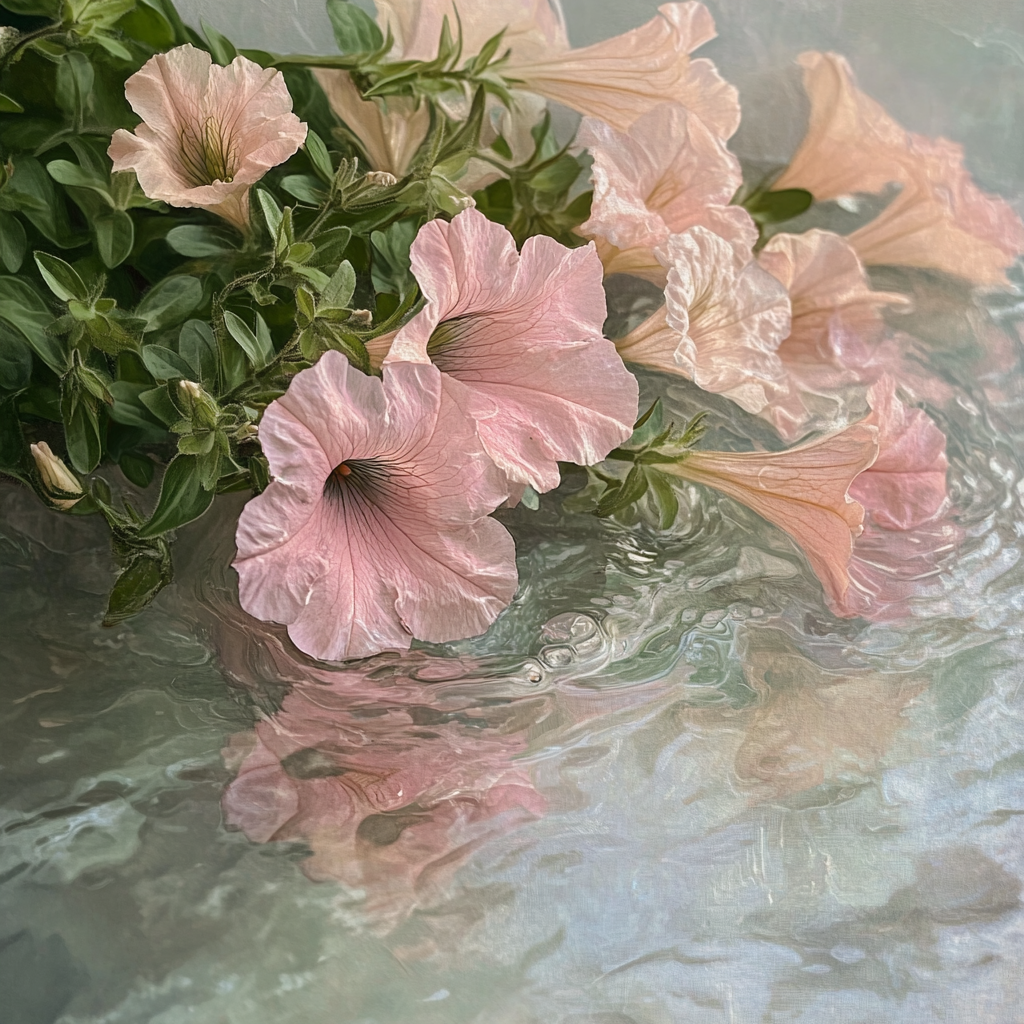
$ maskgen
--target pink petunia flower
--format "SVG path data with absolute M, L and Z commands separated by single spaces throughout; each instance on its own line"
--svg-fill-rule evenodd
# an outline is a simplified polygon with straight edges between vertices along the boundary
M 908 306 L 906 296 L 872 291 L 858 255 L 842 236 L 815 229 L 799 235 L 781 233 L 772 237 L 759 256 L 759 263 L 788 289 L 792 306 L 792 329 L 777 350 L 786 374 L 786 387 L 777 391 L 762 412 L 787 440 L 793 440 L 811 429 L 831 428 L 845 411 L 844 392 L 864 381 L 863 373 L 852 364 L 848 352 L 853 338 L 861 348 L 872 348 L 885 327 L 879 309 L 884 306 Z
M 267 407 L 259 432 L 274 481 L 242 511 L 236 535 L 240 601 L 253 616 L 286 624 L 295 646 L 319 659 L 334 660 L 367 656 L 389 648 L 407 649 L 413 637 L 438 642 L 482 633 L 512 598 L 517 582 L 512 539 L 500 524 L 486 516 L 507 496 L 507 486 L 476 437 L 473 423 L 443 387 L 440 373 L 432 366 L 407 364 L 388 367 L 382 380 L 356 372 L 341 354 L 328 351 L 316 365 L 296 375 L 285 395 Z
M 220 215 L 244 231 L 248 228 L 248 189 L 271 168 L 287 160 L 305 142 L 307 127 L 292 112 L 292 101 L 281 73 L 237 56 L 228 67 L 213 65 L 209 54 L 187 44 L 155 56 L 127 80 L 125 91 L 130 105 L 143 120 L 133 133 L 120 129 L 115 132 L 108 150 L 115 171 L 134 170 L 145 195 L 179 207 L 202 207 Z
M 504 45 L 511 54 L 501 73 L 525 91 L 536 93 L 623 130 L 645 112 L 665 101 L 679 103 L 696 113 L 720 138 L 729 138 L 739 125 L 738 91 L 722 80 L 710 60 L 689 58 L 690 53 L 716 36 L 712 17 L 704 5 L 696 2 L 662 4 L 657 16 L 639 28 L 586 48 L 570 49 L 559 5 L 551 0 L 475 0 L 470 18 L 463 9 L 462 25 L 465 56 L 475 54 L 489 38 L 505 27 Z M 434 59 L 444 16 L 455 31 L 457 3 L 453 0 L 382 0 L 377 4 L 381 25 L 395 36 L 397 52 L 405 59 Z
M 408 172 L 413 158 L 426 137 L 430 122 L 429 107 L 410 97 L 389 97 L 385 100 L 363 98 L 349 72 L 331 69 L 314 69 L 314 75 L 324 92 L 333 111 L 359 141 L 372 168 L 402 177 Z
M 750 413 L 762 412 L 775 390 L 784 386 L 784 369 L 776 351 L 790 330 L 790 306 L 788 294 L 778 280 L 753 261 L 745 237 L 732 242 L 700 225 L 672 237 L 657 253 L 667 271 L 666 305 L 615 344 L 623 359 L 689 378 L 704 390 L 725 395 Z
M 900 184 L 901 192 L 878 217 L 849 236 L 849 242 L 866 264 L 897 264 L 941 271 L 984 285 L 1005 284 L 1004 269 L 1024 252 L 1024 224 L 1004 199 L 979 190 L 964 167 L 962 147 L 945 139 L 931 139 L 906 131 L 876 102 L 857 90 L 849 64 L 837 54 L 809 52 L 799 58 L 812 108 L 807 136 L 774 188 L 804 188 L 820 200 L 840 198 L 854 193 L 880 193 L 888 184 Z
M 850 567 L 855 541 L 863 531 L 864 507 L 850 496 L 851 485 L 873 463 L 878 453 L 878 428 L 861 422 L 832 435 L 780 452 L 728 452 L 692 451 L 682 462 L 662 468 L 682 478 L 713 488 L 743 504 L 791 536 L 804 553 L 823 586 L 830 605 L 842 607 L 850 586 Z
M 509 231 L 470 208 L 448 223 L 436 219 L 422 227 L 411 249 L 412 269 L 428 304 L 398 332 L 384 361 L 385 370 L 403 362 L 432 363 L 443 372 L 445 391 L 474 418 L 486 451 L 511 480 L 546 492 L 559 484 L 558 461 L 592 465 L 630 436 L 637 412 L 638 385 L 601 331 L 606 312 L 602 266 L 592 245 L 570 250 L 547 236 L 530 237 L 519 254 Z
M 701 120 L 679 105 L 663 104 L 638 118 L 625 133 L 592 118 L 584 118 L 575 141 L 592 153 L 594 193 L 590 218 L 578 229 L 582 236 L 595 239 L 607 273 L 633 273 L 664 287 L 667 274 L 654 251 L 668 242 L 669 236 L 699 225 L 726 237 L 740 238 L 753 247 L 758 236 L 755 224 L 743 207 L 728 205 L 742 182 L 739 162 Z

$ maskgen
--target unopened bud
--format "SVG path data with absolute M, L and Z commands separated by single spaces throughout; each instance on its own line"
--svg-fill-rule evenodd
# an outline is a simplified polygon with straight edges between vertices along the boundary
M 190 418 L 196 427 L 204 429 L 213 429 L 217 423 L 220 411 L 214 399 L 197 383 L 183 378 L 179 383 L 179 391 L 190 412 Z
M 357 309 L 352 311 L 349 317 L 349 322 L 361 326 L 369 326 L 372 322 L 372 314 L 369 310 L 363 309 Z
M 243 441 L 258 438 L 258 425 L 255 423 L 244 423 L 239 428 L 236 434 L 238 440 Z
M 179 380 L 179 387 L 187 400 L 198 400 L 202 394 L 202 390 L 199 384 L 195 382 L 185 379 Z
M 29 446 L 44 487 L 54 506 L 65 511 L 71 508 L 85 496 L 80 483 L 59 457 L 53 454 L 47 443 L 42 441 Z M 74 498 L 58 496 L 60 494 L 78 494 Z
M 392 173 L 385 171 L 370 171 L 365 175 L 364 180 L 367 184 L 382 187 L 390 187 L 397 184 L 397 177 Z
M 0 26 L 0 57 L 4 56 L 12 50 L 21 36 L 21 32 L 17 29 L 11 26 Z

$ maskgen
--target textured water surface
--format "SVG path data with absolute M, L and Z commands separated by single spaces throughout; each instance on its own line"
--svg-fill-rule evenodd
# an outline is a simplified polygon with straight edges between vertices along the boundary
M 901 385 L 949 434 L 951 513 L 959 548 L 937 558 L 903 619 L 874 624 L 833 618 L 802 557 L 785 536 L 726 499 L 687 487 L 679 523 L 667 535 L 561 511 L 573 479 L 538 509 L 501 513 L 520 547 L 521 593 L 485 638 L 333 670 L 304 660 L 282 637 L 239 612 L 229 565 L 238 500 L 225 498 L 177 547 L 178 579 L 146 614 L 110 630 L 99 625 L 113 569 L 102 525 L 50 513 L 15 485 L 0 484 L 0 1021 L 9 1024 L 766 1024 L 979 1022 L 1017 1024 L 1024 1001 L 1024 797 L 1024 430 L 1020 274 L 1013 294 L 975 298 L 950 281 L 886 270 L 876 284 L 913 293 L 917 310 L 893 323 L 905 335 Z M 773 445 L 768 428 L 688 386 L 651 375 L 641 381 L 646 394 L 664 393 L 676 419 L 710 406 L 709 447 Z M 1013 78 L 1001 55 L 1016 37 L 1006 18 L 965 27 L 941 4 L 917 25 L 973 48 L 987 31 L 989 68 Z M 773 6 L 777 17 L 818 30 L 856 21 L 870 6 L 808 3 Z M 642 314 L 644 297 L 618 291 L 612 330 Z M 996 144 L 977 150 L 995 185 L 1008 165 Z M 976 135 L 977 94 L 968 88 L 959 114 Z M 1011 90 L 983 137 L 1014 116 Z M 912 54 L 892 80 L 928 71 Z M 864 53 L 886 25 L 850 37 Z

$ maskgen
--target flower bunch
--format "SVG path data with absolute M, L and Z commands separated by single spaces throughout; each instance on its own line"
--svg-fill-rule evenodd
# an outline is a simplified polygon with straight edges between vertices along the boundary
M 304 56 L 238 50 L 218 32 L 185 27 L 169 0 L 0 0 L 17 12 L 0 64 L 0 466 L 65 514 L 101 513 L 110 525 L 121 570 L 107 606 L 107 624 L 137 613 L 171 580 L 173 532 L 202 516 L 220 492 L 252 491 L 236 529 L 240 603 L 253 616 L 285 624 L 295 645 L 316 658 L 337 661 L 482 634 L 516 595 L 515 542 L 494 512 L 559 488 L 567 464 L 587 468 L 589 484 L 566 505 L 638 528 L 672 528 L 685 481 L 721 492 L 788 533 L 804 551 L 835 615 L 897 616 L 957 540 L 947 509 L 945 436 L 899 387 L 899 335 L 887 323 L 910 299 L 873 288 L 867 266 L 893 264 L 996 288 L 1024 246 L 1024 225 L 1004 200 L 981 191 L 965 172 L 960 147 L 907 132 L 856 87 L 850 66 L 834 53 L 800 56 L 811 112 L 807 136 L 788 166 L 748 181 L 728 143 L 740 121 L 739 95 L 696 50 L 715 35 L 711 16 L 700 2 L 665 3 L 648 23 L 607 42 L 573 49 L 556 0 L 487 0 L 463 10 L 449 0 L 379 0 L 377 21 L 346 0 L 326 0 L 340 54 Z M 777 433 L 776 450 L 715 452 L 703 448 L 700 418 L 677 430 L 656 402 L 641 415 L 633 364 L 733 403 L 737 433 L 754 415 Z M 607 276 L 632 275 L 664 293 L 660 307 L 617 339 L 605 337 Z M 888 205 L 849 235 L 801 227 L 800 215 L 863 197 Z M 552 100 L 582 116 L 574 138 L 559 137 L 546 106 Z M 137 493 L 116 494 L 103 472 L 115 466 Z M 159 495 L 146 495 L 160 469 Z

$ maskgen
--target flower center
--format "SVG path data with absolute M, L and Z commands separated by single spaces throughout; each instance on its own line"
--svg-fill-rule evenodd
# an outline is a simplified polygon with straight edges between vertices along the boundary
M 441 349 L 461 339 L 471 327 L 474 319 L 472 315 L 460 315 L 440 322 L 434 329 L 428 341 L 427 348 L 427 353 L 432 357 Z
M 386 479 L 386 466 L 376 460 L 353 459 L 341 463 L 332 470 L 324 484 L 324 494 L 326 498 L 341 502 L 354 491 L 365 497 Z
M 237 170 L 238 160 L 231 137 L 225 133 L 220 123 L 214 117 L 209 117 L 200 125 L 187 125 L 180 132 L 181 159 L 186 176 L 193 187 L 207 185 L 219 182 L 231 183 Z

